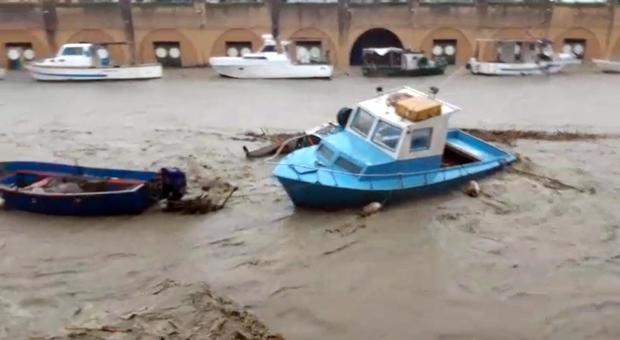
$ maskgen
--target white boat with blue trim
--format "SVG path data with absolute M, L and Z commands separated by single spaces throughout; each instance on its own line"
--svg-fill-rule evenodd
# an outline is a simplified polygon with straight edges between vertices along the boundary
M 341 128 L 322 139 L 319 145 L 302 148 L 288 155 L 277 164 L 273 173 L 282 185 L 295 205 L 305 207 L 330 209 L 364 205 L 371 202 L 385 203 L 451 187 L 502 168 L 516 160 L 515 156 L 488 143 L 457 129 L 448 129 L 448 119 L 461 109 L 456 106 L 436 99 L 433 94 L 424 93 L 408 87 L 404 87 L 361 102 L 353 109 L 340 110 L 338 121 Z M 411 119 L 402 115 L 400 100 L 437 103 L 438 109 L 435 114 Z
M 545 75 L 558 73 L 564 69 L 567 65 L 580 64 L 581 62 L 574 53 L 554 53 L 551 42 L 545 39 L 535 40 L 510 40 L 480 39 L 476 41 L 476 47 L 474 54 L 467 65 L 472 74 L 481 75 L 496 75 L 500 76 L 521 75 Z
M 162 66 L 158 64 L 120 65 L 116 65 L 110 59 L 109 54 L 103 46 L 97 44 L 85 43 L 77 44 L 65 44 L 59 50 L 56 57 L 30 63 L 26 67 L 34 79 L 42 81 L 89 81 L 112 80 L 137 80 L 161 78 L 163 73 Z

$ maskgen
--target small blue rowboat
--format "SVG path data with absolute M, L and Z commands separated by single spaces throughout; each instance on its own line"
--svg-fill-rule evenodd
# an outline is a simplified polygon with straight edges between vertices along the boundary
M 515 156 L 460 130 L 448 129 L 448 119 L 452 113 L 459 111 L 459 107 L 431 98 L 428 94 L 406 87 L 362 102 L 344 118 L 339 114 L 340 130 L 323 138 L 319 145 L 300 149 L 283 158 L 274 169 L 274 175 L 280 182 L 296 206 L 331 209 L 364 205 L 371 202 L 385 203 L 453 187 L 469 180 L 486 175 L 515 161 Z M 403 117 L 395 111 L 393 98 L 422 97 L 436 101 L 442 107 L 438 115 L 415 121 Z
M 174 168 L 164 168 L 159 172 L 137 171 L 85 167 L 51 163 L 31 162 L 0 162 L 0 194 L 4 201 L 4 208 L 53 215 L 96 216 L 132 214 L 139 214 L 161 199 L 180 199 L 185 192 L 186 184 L 185 174 Z

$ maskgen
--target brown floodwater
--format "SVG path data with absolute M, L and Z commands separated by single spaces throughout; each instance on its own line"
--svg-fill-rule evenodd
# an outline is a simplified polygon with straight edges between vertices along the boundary
M 155 211 L 132 217 L 87 218 L 52 217 L 9 211 L 0 212 L 0 338 L 17 339 L 56 334 L 78 314 L 100 314 L 106 302 L 130 300 L 137 292 L 167 279 L 183 282 L 205 282 L 253 312 L 272 329 L 290 339 L 620 339 L 620 154 L 620 139 L 611 138 L 589 141 L 519 141 L 510 148 L 525 160 L 517 166 L 526 172 L 503 172 L 481 181 L 483 196 L 473 199 L 458 190 L 389 207 L 379 214 L 361 220 L 355 211 L 325 212 L 296 210 L 271 175 L 273 164 L 246 160 L 240 146 L 259 144 L 241 140 L 245 131 L 298 131 L 334 119 L 338 108 L 372 96 L 377 85 L 388 88 L 406 84 L 422 89 L 435 85 L 441 88 L 440 97 L 464 108 L 450 122 L 456 127 L 560 130 L 620 134 L 619 97 L 620 77 L 585 68 L 550 77 L 474 77 L 459 69 L 445 76 L 410 79 L 366 79 L 355 73 L 328 81 L 244 81 L 218 78 L 208 69 L 167 70 L 165 79 L 141 82 L 80 83 L 36 83 L 22 73 L 11 73 L 0 85 L 0 160 L 36 160 L 141 169 L 180 165 L 192 175 L 220 176 L 241 187 L 224 210 L 205 216 L 170 215 Z M 549 177 L 571 185 L 558 186 Z

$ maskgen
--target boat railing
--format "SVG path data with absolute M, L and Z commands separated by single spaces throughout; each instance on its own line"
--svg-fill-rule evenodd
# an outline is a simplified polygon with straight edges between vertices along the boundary
M 447 173 L 454 170 L 458 171 L 459 177 L 467 176 L 472 173 L 468 170 L 474 167 L 485 167 L 490 165 L 504 167 L 510 163 L 509 159 L 505 157 L 500 157 L 502 158 L 479 162 L 458 165 L 430 170 L 417 171 L 413 172 L 400 172 L 380 174 L 355 173 L 334 169 L 317 166 L 312 166 L 305 164 L 284 163 L 273 162 L 273 164 L 292 167 L 293 172 L 297 175 L 297 180 L 302 181 L 302 176 L 308 173 L 299 174 L 294 168 L 300 168 L 309 170 L 322 171 L 330 174 L 336 186 L 338 186 L 338 181 L 336 175 L 345 176 L 366 180 L 371 190 L 377 185 L 373 184 L 373 180 L 382 180 L 388 178 L 398 178 L 401 188 L 405 188 L 404 178 L 423 178 L 424 185 L 428 185 L 430 176 L 441 173 L 443 178 L 439 181 L 433 179 L 433 183 L 446 181 Z

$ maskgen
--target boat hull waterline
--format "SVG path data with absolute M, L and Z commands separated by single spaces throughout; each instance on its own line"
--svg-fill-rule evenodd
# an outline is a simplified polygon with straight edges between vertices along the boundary
M 592 59 L 593 63 L 602 71 L 608 73 L 620 73 L 620 61 L 616 61 L 599 59 Z
M 129 66 L 109 67 L 64 67 L 44 66 L 35 64 L 31 64 L 26 66 L 34 79 L 41 81 L 90 81 L 113 80 L 144 80 L 161 78 L 163 74 L 162 66 L 158 64 Z
M 227 57 L 217 58 L 211 58 L 210 63 L 214 70 L 220 75 L 225 77 L 243 79 L 303 79 L 312 78 L 327 79 L 332 77 L 333 71 L 333 66 L 325 64 L 293 64 L 289 62 L 276 62 L 268 61 L 257 63 L 249 64 L 236 63 L 229 61 Z

